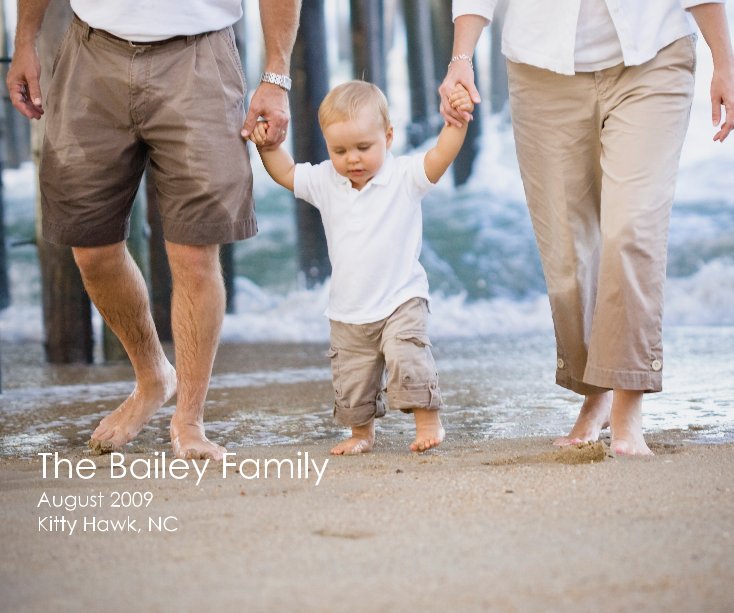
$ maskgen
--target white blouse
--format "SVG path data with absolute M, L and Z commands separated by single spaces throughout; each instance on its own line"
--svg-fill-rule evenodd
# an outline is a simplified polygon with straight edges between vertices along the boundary
M 503 35 L 502 52 L 511 61 L 530 64 L 562 74 L 573 75 L 576 70 L 576 49 L 579 15 L 582 0 L 509 0 Z M 655 57 L 659 50 L 678 39 L 696 31 L 694 20 L 685 9 L 705 3 L 725 3 L 726 0 L 605 0 L 621 48 L 623 61 L 627 65 L 639 65 Z M 474 14 L 491 20 L 499 0 L 453 0 L 453 19 L 461 15 Z
M 590 72 L 604 69 L 623 63 L 623 54 L 619 37 L 605 0 L 581 0 L 576 32 L 574 60 L 576 72 Z

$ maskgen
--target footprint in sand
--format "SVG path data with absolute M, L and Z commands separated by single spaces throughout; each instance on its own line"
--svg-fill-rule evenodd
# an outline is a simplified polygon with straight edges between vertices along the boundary
M 611 457 L 610 451 L 607 445 L 601 441 L 584 443 L 562 447 L 552 451 L 535 455 L 521 456 L 511 458 L 507 458 L 483 463 L 481 464 L 492 466 L 502 466 L 520 464 L 549 463 L 569 464 L 573 465 L 578 464 L 589 464 L 604 461 L 607 457 Z

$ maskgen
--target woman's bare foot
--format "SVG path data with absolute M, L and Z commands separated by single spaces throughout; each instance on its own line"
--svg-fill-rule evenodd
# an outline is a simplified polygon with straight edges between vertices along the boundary
M 614 390 L 614 397 L 611 412 L 611 430 L 612 434 L 611 449 L 616 455 L 638 455 L 645 456 L 654 455 L 645 442 L 642 430 L 642 401 L 643 393 L 638 391 L 622 390 Z
M 221 461 L 226 450 L 225 448 L 212 442 L 205 436 L 203 424 L 199 422 L 197 423 L 182 423 L 176 420 L 175 414 L 171 421 L 170 432 L 172 445 L 175 456 L 181 459 L 210 459 L 216 461 Z
M 121 447 L 135 438 L 140 431 L 148 422 L 156 411 L 164 405 L 176 392 L 176 373 L 174 368 L 169 362 L 165 361 L 160 370 L 160 375 L 153 378 L 152 382 L 137 383 L 131 395 L 115 410 L 104 418 L 92 434 L 88 444 L 93 453 L 97 454 L 108 453 Z
M 361 426 L 354 426 L 351 428 L 352 432 L 352 436 L 348 439 L 341 442 L 330 450 L 332 455 L 353 455 L 370 452 L 373 448 L 375 437 L 375 423 L 373 418 L 369 423 Z
M 443 441 L 445 436 L 445 432 L 440 419 L 439 411 L 430 409 L 413 409 L 416 427 L 416 436 L 415 440 L 410 446 L 411 451 L 418 452 L 423 452 L 440 445 Z
M 612 403 L 612 391 L 586 396 L 576 421 L 570 433 L 566 436 L 558 438 L 552 443 L 557 446 L 565 446 L 597 441 L 602 430 L 609 426 Z

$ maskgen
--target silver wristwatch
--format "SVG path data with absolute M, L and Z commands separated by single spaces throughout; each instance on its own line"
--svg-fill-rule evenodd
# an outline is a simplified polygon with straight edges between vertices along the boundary
M 268 72 L 264 72 L 261 76 L 261 82 L 273 84 L 278 86 L 282 88 L 287 91 L 290 91 L 292 83 L 292 80 L 289 76 L 275 73 Z

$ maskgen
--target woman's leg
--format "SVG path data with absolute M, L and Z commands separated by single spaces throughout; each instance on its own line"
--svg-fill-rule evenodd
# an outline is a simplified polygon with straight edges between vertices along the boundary
M 556 383 L 585 396 L 577 421 L 568 436 L 557 439 L 555 444 L 564 445 L 597 439 L 601 429 L 608 425 L 611 407 L 611 395 L 608 388 L 591 385 L 584 380 L 588 346 L 596 300 L 600 238 L 601 156 L 600 134 L 602 125 L 594 75 L 564 76 L 530 66 L 509 62 L 510 97 L 516 146 L 528 205 L 542 261 L 553 317 L 557 348 Z
M 601 134 L 601 156 L 602 178 L 600 226 L 601 240 L 598 287 L 584 380 L 590 384 L 615 389 L 611 417 L 613 451 L 628 454 L 651 454 L 642 436 L 641 419 L 642 393 L 662 390 L 662 320 L 669 220 L 680 154 L 687 127 L 693 91 L 694 45 L 692 38 L 684 38 L 665 48 L 651 61 L 636 67 L 619 67 L 600 72 L 597 77 L 604 125 Z
M 583 378 L 586 366 L 588 342 L 596 298 L 596 282 L 598 274 L 600 195 L 601 188 L 600 147 L 599 137 L 601 126 L 593 75 L 565 76 L 526 65 L 508 62 L 511 110 L 517 153 L 527 201 L 543 266 L 553 317 L 557 346 L 556 382 L 560 385 L 584 395 L 603 393 L 605 388 L 587 384 Z

